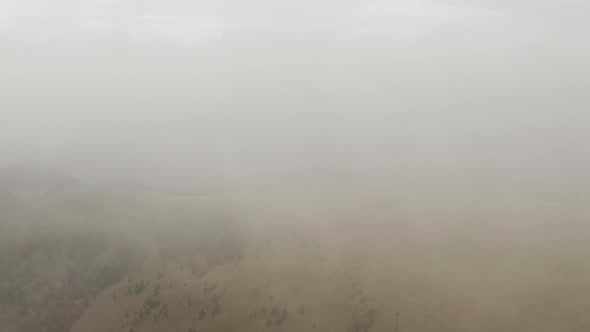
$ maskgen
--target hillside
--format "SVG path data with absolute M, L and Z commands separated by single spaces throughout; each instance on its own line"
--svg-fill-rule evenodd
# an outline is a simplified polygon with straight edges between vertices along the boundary
M 590 267 L 583 254 L 590 250 L 587 220 L 590 212 L 586 207 L 545 202 L 488 200 L 466 197 L 414 196 L 356 184 L 306 182 L 300 185 L 238 190 L 221 194 L 179 196 L 155 191 L 90 189 L 47 200 L 24 201 L 0 222 L 0 320 L 4 331 L 90 332 L 109 331 L 353 331 L 584 331 L 590 326 L 585 310 L 590 304 L 590 290 L 587 285 Z

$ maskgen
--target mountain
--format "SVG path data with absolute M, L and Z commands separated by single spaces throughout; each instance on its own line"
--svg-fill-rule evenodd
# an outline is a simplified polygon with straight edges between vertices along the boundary
M 99 183 L 94 186 L 95 190 L 105 193 L 109 193 L 130 194 L 139 193 L 149 191 L 154 191 L 155 189 L 148 186 L 140 182 L 133 180 L 118 178 L 110 179 Z
M 85 183 L 54 168 L 41 166 L 19 166 L 7 168 L 0 170 L 0 195 L 7 196 L 23 200 L 35 200 L 37 199 L 62 197 L 66 195 L 87 192 L 91 188 Z

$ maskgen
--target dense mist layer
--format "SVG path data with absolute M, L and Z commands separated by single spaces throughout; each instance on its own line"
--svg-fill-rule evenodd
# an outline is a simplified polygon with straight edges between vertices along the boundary
M 589 3 L 573 0 L 492 0 L 212 1 L 145 1 L 137 2 L 41 0 L 1 0 L 0 5 L 0 330 L 13 332 L 174 331 L 588 331 L 590 204 L 590 80 Z
M 422 177 L 525 182 L 511 185 L 533 186 L 539 182 L 572 186 L 588 181 L 588 61 L 587 24 L 581 15 L 588 7 L 580 1 L 539 2 L 385 1 L 329 1 L 276 4 L 261 0 L 246 5 L 230 1 L 187 3 L 178 1 L 117 4 L 106 1 L 76 2 L 4 1 L 0 15 L 2 88 L 1 163 L 7 165 L 36 163 L 53 166 L 94 181 L 124 177 L 151 184 L 178 188 L 233 181 L 237 177 L 277 172 L 324 169 L 411 178 Z

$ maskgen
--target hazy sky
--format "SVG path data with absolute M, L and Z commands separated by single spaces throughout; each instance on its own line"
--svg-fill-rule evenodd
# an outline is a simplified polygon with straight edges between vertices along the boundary
M 39 163 L 60 167 L 79 176 L 98 180 L 115 176 L 157 183 L 196 182 L 203 177 L 258 173 L 263 171 L 334 168 L 371 172 L 456 175 L 546 178 L 590 181 L 590 121 L 589 108 L 590 40 L 589 1 L 568 0 L 487 0 L 393 1 L 381 0 L 217 1 L 0 0 L 0 165 Z

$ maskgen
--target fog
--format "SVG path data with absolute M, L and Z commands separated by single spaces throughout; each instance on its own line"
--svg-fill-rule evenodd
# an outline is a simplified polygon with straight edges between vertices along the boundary
M 228 1 L 189 3 L 179 1 L 118 4 L 106 1 L 71 2 L 3 1 L 0 19 L 2 30 L 2 99 L 2 165 L 37 163 L 54 166 L 90 180 L 124 176 L 159 185 L 197 185 L 202 177 L 215 178 L 277 170 L 339 168 L 364 173 L 377 171 L 394 174 L 405 172 L 430 174 L 433 169 L 453 177 L 532 177 L 536 180 L 587 181 L 588 157 L 587 136 L 588 43 L 584 37 L 589 28 L 582 16 L 588 5 L 578 1 L 547 2 L 375 1 L 325 1 L 306 3 L 257 1 L 245 4 Z
M 590 192 L 590 45 L 589 3 L 577 0 L 386 0 L 218 1 L 0 0 L 0 221 L 2 265 L 11 271 L 0 282 L 0 323 L 15 331 L 170 331 L 260 329 L 249 309 L 257 299 L 235 295 L 273 278 L 273 296 L 283 298 L 289 318 L 279 308 L 269 328 L 297 331 L 307 330 L 390 331 L 585 331 L 590 325 L 582 313 L 590 298 L 584 283 L 590 276 L 587 241 Z M 142 279 L 199 287 L 220 283 L 238 289 L 228 296 L 218 323 L 168 316 L 175 295 L 170 291 L 165 317 L 172 324 L 118 321 L 143 294 L 126 290 Z M 51 292 L 68 295 L 73 288 L 85 304 L 55 325 L 34 317 L 51 317 L 45 300 L 32 298 L 41 282 L 12 283 L 32 267 L 45 280 L 68 274 L 70 279 Z M 370 308 L 357 311 L 336 305 L 314 319 L 297 317 L 299 302 L 326 308 L 320 297 L 343 304 L 340 290 L 350 278 L 355 299 L 362 288 L 376 298 Z M 34 255 L 47 250 L 60 252 L 57 267 L 46 268 Z M 105 283 L 92 272 L 106 262 L 121 269 Z M 192 268 L 192 282 L 164 261 L 169 259 Z M 124 291 L 126 296 L 113 313 L 103 309 Z M 287 298 L 291 288 L 305 289 L 303 280 L 318 287 Z M 86 247 L 83 265 L 67 251 Z M 93 329 L 95 322 L 106 319 L 114 324 Z M 15 319 L 16 307 L 29 309 Z M 77 280 L 66 268 L 86 277 Z

